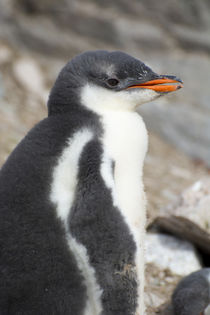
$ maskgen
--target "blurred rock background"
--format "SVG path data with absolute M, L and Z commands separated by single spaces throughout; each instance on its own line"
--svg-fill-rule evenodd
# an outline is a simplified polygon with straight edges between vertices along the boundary
M 159 73 L 176 75 L 184 80 L 184 89 L 152 103 L 142 106 L 139 111 L 143 116 L 149 130 L 150 144 L 145 166 L 145 181 L 148 200 L 148 218 L 150 223 L 167 203 L 172 203 L 183 190 L 204 176 L 209 176 L 210 157 L 210 0 L 164 0 L 160 1 L 152 0 L 50 0 L 0 0 L 0 166 L 4 162 L 9 153 L 35 123 L 46 116 L 46 103 L 49 91 L 58 73 L 67 60 L 76 54 L 86 50 L 102 49 L 113 50 L 122 50 L 142 60 Z M 149 258 L 147 285 L 149 314 L 155 314 L 157 307 L 167 299 L 180 275 L 170 268 L 159 266 L 154 267 L 153 263 Z M 198 266 L 202 266 L 194 248 L 196 258 Z

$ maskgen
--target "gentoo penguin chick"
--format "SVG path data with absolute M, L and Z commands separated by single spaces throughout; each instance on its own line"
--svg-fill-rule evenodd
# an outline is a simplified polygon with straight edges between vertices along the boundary
M 144 123 L 135 110 L 140 105 L 181 87 L 180 80 L 173 76 L 159 75 L 155 73 L 142 62 L 122 52 L 93 51 L 84 53 L 71 60 L 60 73 L 51 92 L 48 103 L 48 117 L 35 126 L 26 136 L 10 156 L 0 171 L 0 314 L 5 315 L 138 315 L 144 314 L 143 291 L 144 285 L 143 244 L 145 220 L 145 202 L 142 179 L 142 169 L 147 146 L 147 134 Z
M 210 268 L 205 268 L 193 273 L 181 280 L 174 292 L 172 298 L 172 303 L 174 315 L 210 315 Z

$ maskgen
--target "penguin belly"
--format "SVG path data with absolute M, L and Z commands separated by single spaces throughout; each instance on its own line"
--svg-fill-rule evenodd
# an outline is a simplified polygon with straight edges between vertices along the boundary
M 142 174 L 143 164 L 148 144 L 148 138 L 146 129 L 142 119 L 136 112 L 121 112 L 119 113 L 110 114 L 104 117 L 104 129 L 105 131 L 103 141 L 105 152 L 113 160 L 115 164 L 113 180 L 114 182 L 112 186 L 113 200 L 116 204 L 129 228 L 129 231 L 133 237 L 136 246 L 135 259 L 138 289 L 138 304 L 136 314 L 140 315 L 144 314 L 144 240 L 146 213 L 146 202 L 142 178 Z M 111 186 L 104 176 L 108 187 L 112 187 Z

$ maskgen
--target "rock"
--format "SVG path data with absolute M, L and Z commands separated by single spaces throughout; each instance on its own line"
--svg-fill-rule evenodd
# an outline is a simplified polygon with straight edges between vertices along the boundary
M 209 209 L 210 201 L 210 178 L 205 178 L 199 181 L 194 184 L 188 189 L 186 189 L 180 198 L 177 202 L 177 204 L 170 207 L 168 207 L 169 211 L 175 215 L 185 217 L 192 221 L 199 226 L 204 230 L 210 234 L 210 213 Z
M 148 306 L 153 308 L 157 308 L 164 303 L 164 299 L 162 298 L 157 294 L 151 292 L 147 292 L 146 294 L 145 292 L 145 304 Z
M 169 206 L 165 209 L 162 210 L 162 214 L 156 218 L 152 225 L 179 236 L 190 241 L 196 245 L 201 251 L 209 255 L 210 253 L 210 213 L 209 209 L 210 199 L 210 180 L 208 177 L 197 182 L 192 186 L 189 189 L 185 190 L 176 203 Z
M 175 237 L 163 234 L 148 233 L 146 237 L 146 253 L 145 257 L 146 263 L 152 263 L 162 269 L 160 270 L 165 270 L 169 269 L 171 273 L 177 275 L 184 276 L 194 271 L 198 270 L 201 266 L 199 259 L 194 247 L 188 242 L 175 238 Z
M 171 303 L 167 302 L 165 303 L 164 303 L 157 309 L 156 310 L 155 314 L 164 315 L 174 315 L 173 309 L 173 305 L 172 307 Z
M 175 287 L 180 280 L 181 276 L 176 275 L 171 273 L 169 269 L 164 270 L 160 268 L 156 265 L 151 263 L 147 263 L 145 270 L 145 302 L 147 309 L 147 314 L 150 315 L 158 314 L 162 314 L 162 310 L 164 309 L 165 302 L 170 300 L 173 291 Z
M 210 235 L 201 229 L 195 224 L 191 221 L 187 219 L 182 217 L 171 216 L 169 217 L 157 217 L 153 224 L 153 226 L 160 228 L 160 230 L 176 235 L 191 242 L 192 243 L 205 254 L 209 255 L 210 253 Z
M 184 82 L 184 88 L 179 92 L 166 98 L 159 100 L 150 104 L 145 105 L 140 108 L 140 112 L 144 118 L 147 125 L 152 131 L 159 134 L 169 142 L 182 150 L 196 160 L 202 160 L 210 167 L 210 147 L 206 144 L 210 143 L 210 134 L 208 130 L 210 113 L 210 107 L 209 102 L 210 96 L 210 92 L 209 88 L 210 84 L 210 78 L 206 69 L 209 69 L 210 60 L 206 55 L 201 58 L 197 55 L 189 55 L 186 60 L 186 56 L 180 54 L 167 56 L 158 55 L 151 63 L 154 69 L 156 69 L 155 64 L 157 59 L 159 64 L 159 69 L 156 70 L 165 73 L 173 73 L 182 78 Z
M 184 27 L 180 27 L 180 25 L 175 25 L 177 26 L 173 27 L 173 31 L 175 36 L 179 41 L 180 46 L 189 51 L 193 50 L 202 51 L 206 51 L 208 54 L 210 51 L 210 43 L 209 32 L 202 32 L 194 30 L 188 27 L 189 28 Z
M 39 97 L 43 97 L 45 101 L 48 93 L 46 90 L 43 75 L 41 70 L 37 64 L 33 59 L 29 58 L 20 58 L 15 62 L 13 67 L 14 75 L 15 77 L 22 86 L 25 89 L 30 93 L 31 93 Z
M 4 89 L 2 77 L 1 72 L 0 75 L 0 101 L 3 97 L 4 93 Z
M 7 63 L 11 60 L 12 56 L 12 52 L 5 44 L 4 46 L 1 42 L 0 47 L 0 65 Z

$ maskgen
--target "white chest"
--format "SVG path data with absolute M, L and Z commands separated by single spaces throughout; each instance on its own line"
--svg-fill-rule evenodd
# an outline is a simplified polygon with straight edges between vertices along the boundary
M 102 141 L 104 148 L 104 161 L 101 168 L 101 173 L 107 186 L 111 189 L 114 204 L 118 207 L 127 224 L 136 244 L 136 252 L 135 259 L 138 287 L 138 306 L 135 315 L 144 314 L 144 246 L 145 224 L 146 215 L 144 191 L 142 176 L 143 165 L 148 143 L 148 138 L 146 129 L 142 119 L 136 112 L 130 112 L 116 111 L 103 115 L 102 121 L 104 128 L 104 135 Z M 113 177 L 110 165 L 110 160 L 113 160 L 115 164 Z
M 109 158 L 113 160 L 115 164 L 114 173 L 114 193 L 113 191 L 114 198 L 126 220 L 133 228 L 140 228 L 142 223 L 144 224 L 145 219 L 144 199 L 143 192 L 142 171 L 144 159 L 147 149 L 147 132 L 142 118 L 136 112 L 123 112 L 111 112 L 103 116 L 104 136 L 102 139 L 105 151 Z

